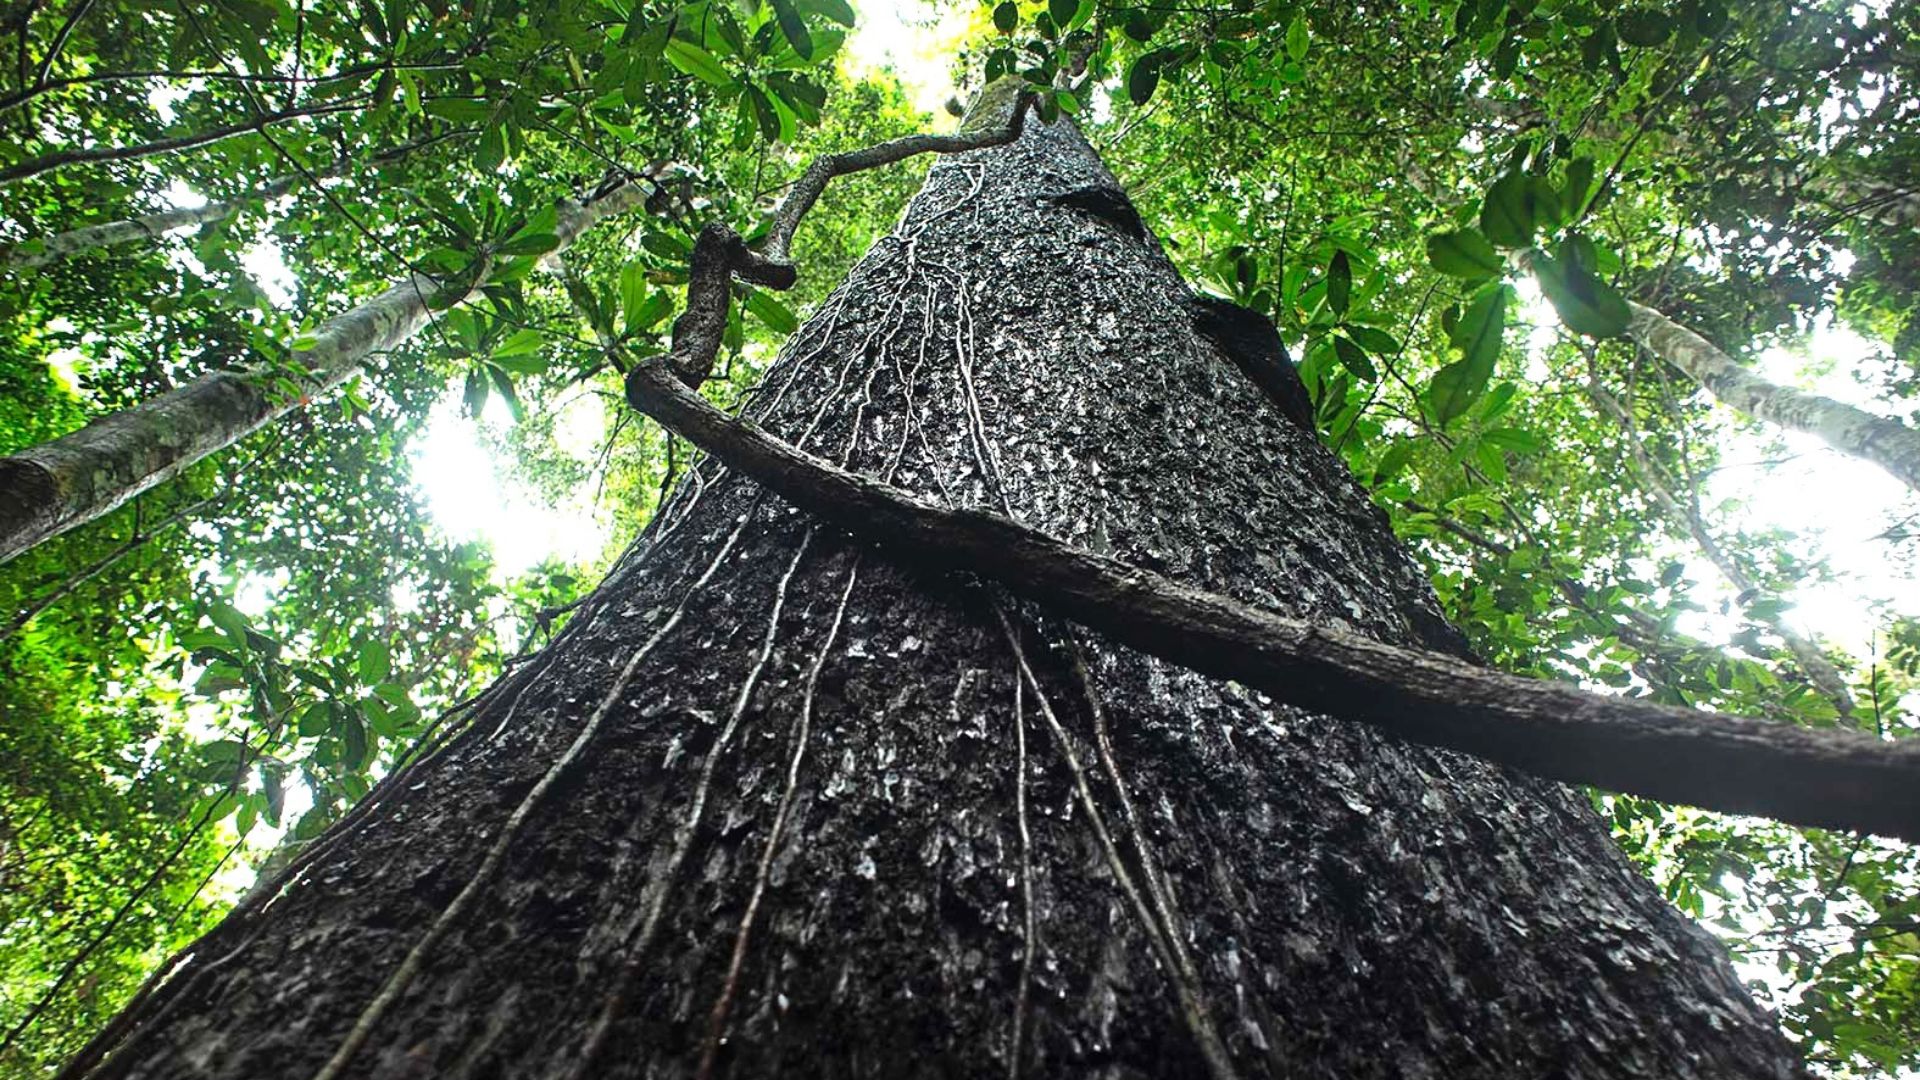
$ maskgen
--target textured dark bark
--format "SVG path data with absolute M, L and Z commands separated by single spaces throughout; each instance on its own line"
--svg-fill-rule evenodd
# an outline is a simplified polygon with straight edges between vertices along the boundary
M 480 708 L 469 732 L 398 783 L 269 902 L 223 924 L 115 1032 L 101 1076 L 818 1076 L 1785 1077 L 1797 1072 L 1789 1048 L 1734 981 L 1721 950 L 1632 872 L 1580 797 L 1451 752 L 1407 746 L 1064 627 L 983 586 L 932 578 L 872 554 L 712 463 L 698 470 L 554 649 Z M 795 337 L 750 410 L 769 430 L 811 452 L 943 502 L 992 510 L 1189 584 L 1400 645 L 1460 652 L 1410 559 L 1342 468 L 1191 326 L 1185 287 L 1156 245 L 1044 196 L 1113 182 L 1071 127 L 1033 123 L 1015 145 L 942 160 L 907 215 Z
M 868 476 L 844 470 L 767 435 L 756 425 L 730 418 L 680 383 L 665 364 L 648 362 L 628 374 L 628 397 L 638 408 L 792 503 L 875 543 L 903 561 L 976 573 L 1146 654 L 1266 692 L 1279 701 L 1374 726 L 1404 739 L 1463 751 L 1540 776 L 1805 825 L 1860 829 L 1920 842 L 1920 741 L 1891 742 L 1851 731 L 1819 730 L 1584 691 L 1572 685 L 1505 674 L 1441 653 L 1394 646 L 1345 629 L 1286 617 L 1087 551 L 988 511 L 944 507 Z

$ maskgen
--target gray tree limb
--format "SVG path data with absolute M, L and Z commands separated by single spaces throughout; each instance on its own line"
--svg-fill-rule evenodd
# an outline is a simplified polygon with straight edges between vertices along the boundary
M 459 296 L 445 297 L 441 284 L 417 274 L 320 325 L 309 344 L 291 353 L 290 364 L 300 374 L 300 396 L 275 391 L 275 381 L 286 369 L 271 365 L 238 371 L 215 371 L 131 408 L 100 417 L 78 431 L 0 460 L 0 564 L 46 539 L 101 516 L 211 454 L 356 375 L 368 356 L 400 346 L 426 325 L 435 306 L 446 307 L 473 297 L 485 280 L 487 267 L 482 265 Z M 555 230 L 562 251 L 597 221 L 640 205 L 652 188 L 651 181 L 630 178 L 583 201 L 563 200 Z
M 1827 397 L 1772 383 L 1744 368 L 1702 336 L 1652 308 L 1630 301 L 1631 319 L 1628 334 L 1636 342 L 1701 386 L 1723 403 L 1755 419 L 1816 436 L 1835 449 L 1877 465 L 1909 487 L 1920 491 L 1920 433 L 1894 419 L 1878 416 Z

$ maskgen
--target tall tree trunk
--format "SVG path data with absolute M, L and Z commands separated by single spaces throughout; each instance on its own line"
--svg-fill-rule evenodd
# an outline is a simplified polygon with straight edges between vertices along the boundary
M 1920 433 L 1894 419 L 1878 416 L 1824 396 L 1774 384 L 1744 368 L 1702 336 L 1652 308 L 1630 301 L 1631 319 L 1628 334 L 1636 342 L 1703 388 L 1723 403 L 1755 419 L 1816 436 L 1838 451 L 1874 463 L 1910 488 L 1920 491 Z
M 0 460 L 0 564 L 51 537 L 102 516 L 202 459 L 355 376 L 368 356 L 406 343 L 428 323 L 439 285 L 417 274 L 319 326 L 311 344 L 291 354 L 291 364 L 310 373 L 300 383 L 303 397 L 288 393 L 274 368 L 240 371 L 214 371 L 136 406 L 98 418 L 80 430 Z M 639 206 L 653 185 L 637 178 L 615 186 L 584 202 L 564 201 L 555 230 L 563 249 L 600 219 Z M 476 294 L 487 273 L 482 266 L 473 286 L 459 301 Z
M 324 844 L 270 901 L 226 921 L 81 1060 L 98 1076 L 1109 1076 L 1784 1077 L 1797 1074 L 1789 1048 L 1732 977 L 1723 952 L 1631 870 L 1579 796 L 1454 753 L 1407 746 L 1077 633 L 989 589 L 874 555 L 711 464 L 698 471 L 551 650 L 499 688 L 457 741 L 384 789 L 373 809 Z M 793 339 L 750 407 L 758 421 L 800 446 L 933 497 L 1007 513 L 1077 543 L 1282 612 L 1429 648 L 1463 648 L 1379 513 L 1310 432 L 1284 418 L 1191 318 L 1190 293 L 1157 245 L 1103 198 L 1052 198 L 1114 183 L 1074 128 L 1031 121 L 1017 144 L 942 160 L 903 219 Z

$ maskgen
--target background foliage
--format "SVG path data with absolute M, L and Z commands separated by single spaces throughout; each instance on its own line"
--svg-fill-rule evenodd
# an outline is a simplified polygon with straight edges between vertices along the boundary
M 429 0 L 14 3 L 0 12 L 13 62 L 0 87 L 0 256 L 36 255 L 60 232 L 210 199 L 235 211 L 203 227 L 75 255 L 0 277 L 0 453 L 33 445 L 220 366 L 275 369 L 304 407 L 121 510 L 0 566 L 0 724 L 0 1073 L 39 1076 L 106 1020 L 153 968 L 404 760 L 459 725 L 458 704 L 548 637 L 687 466 L 688 450 L 623 409 L 616 355 L 658 352 L 681 299 L 693 232 L 716 217 L 752 234 L 808 159 L 934 125 L 895 78 L 848 63 L 844 0 Z M 1023 73 L 1086 128 L 1192 281 L 1274 318 L 1313 397 L 1320 428 L 1425 561 L 1442 600 L 1484 656 L 1508 669 L 1797 723 L 1910 736 L 1920 702 L 1920 590 L 1872 597 L 1857 641 L 1805 639 L 1793 603 L 1854 586 L 1818 522 L 1747 528 L 1783 481 L 1764 462 L 1808 455 L 1805 445 L 1729 411 L 1622 333 L 1628 300 L 1665 313 L 1770 373 L 1777 346 L 1845 342 L 1845 359 L 1812 355 L 1793 373 L 1911 424 L 1919 420 L 1919 47 L 1912 8 L 1815 3 L 1616 5 L 1595 0 L 1444 0 L 1400 6 L 1244 2 L 1183 5 L 1011 1 L 939 10 L 960 87 Z M 1595 793 L 1622 844 L 1677 904 L 1723 937 L 1815 1064 L 1836 1077 L 1920 1067 L 1920 903 L 1911 849 Z M 607 539 L 597 554 L 508 571 L 479 542 L 447 534 L 414 477 L 423 444 L 456 423 L 535 500 L 574 506 Z M 918 174 L 908 167 L 842 180 L 799 234 L 793 293 L 741 292 L 715 393 L 737 401 L 791 329 L 896 217 Z M 454 282 L 484 272 L 484 298 L 449 310 L 341 393 L 307 401 L 288 352 L 320 323 L 413 270 Z M 649 177 L 656 196 L 552 260 L 551 207 L 624 173 Z M 1850 529 L 1910 587 L 1915 496 L 1873 486 Z

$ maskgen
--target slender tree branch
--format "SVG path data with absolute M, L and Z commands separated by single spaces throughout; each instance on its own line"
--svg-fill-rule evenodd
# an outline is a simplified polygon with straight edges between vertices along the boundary
M 293 119 L 356 111 L 364 108 L 372 95 L 363 93 L 344 100 L 278 111 L 245 122 L 226 125 L 191 134 L 167 137 L 144 143 L 125 146 L 87 147 L 64 150 L 23 161 L 0 169 L 0 187 L 71 165 L 130 160 L 172 153 L 207 145 L 239 135 L 261 131 L 269 126 Z
M 1587 388 L 1590 399 L 1623 429 L 1631 457 L 1650 493 L 1676 526 L 1687 532 L 1698 548 L 1743 597 L 1760 593 L 1757 583 L 1719 542 L 1706 525 L 1696 491 L 1689 487 L 1685 502 L 1668 485 L 1643 444 L 1631 411 L 1596 382 L 1590 382 Z M 1814 643 L 1803 636 L 1779 616 L 1759 617 L 1748 611 L 1749 618 L 1771 627 L 1781 638 L 1809 683 L 1832 703 L 1841 717 L 1851 716 L 1854 704 L 1844 678 Z
M 63 50 L 77 24 L 86 15 L 93 5 L 94 0 L 79 0 L 59 29 L 39 67 L 35 81 L 36 85 L 45 85 L 49 78 L 52 67 Z
M 374 155 L 366 163 L 343 159 L 322 170 L 284 175 L 236 198 L 209 202 L 201 207 L 173 209 L 69 230 L 0 247 L 0 269 L 16 271 L 37 268 L 90 250 L 156 239 L 173 230 L 189 226 L 209 224 L 227 219 L 250 204 L 268 201 L 290 192 L 302 182 L 338 176 L 352 169 L 386 165 L 445 140 L 473 133 L 474 129 L 464 128 L 442 133 Z
M 982 91 L 982 100 L 974 106 L 960 132 L 950 135 L 917 134 L 905 136 L 849 152 L 825 155 L 813 161 L 779 204 L 763 248 L 766 259 L 777 264 L 787 264 L 794 231 L 833 178 L 886 165 L 925 153 L 949 154 L 1003 145 L 1019 137 L 1026 113 L 1035 98 L 1020 80 L 1010 78 L 997 81 Z M 990 96 L 997 92 L 1003 99 L 1011 93 L 1011 111 L 1004 119 L 996 113 L 1001 102 Z
M 393 63 L 382 62 L 358 65 L 325 75 L 297 75 L 242 73 L 213 69 L 176 71 L 160 69 L 113 71 L 52 79 L 0 97 L 0 112 L 5 112 L 46 94 L 78 86 L 144 81 L 193 81 L 198 80 L 299 86 L 314 86 L 368 77 L 390 71 L 437 71 L 458 70 L 460 65 L 445 63 Z

